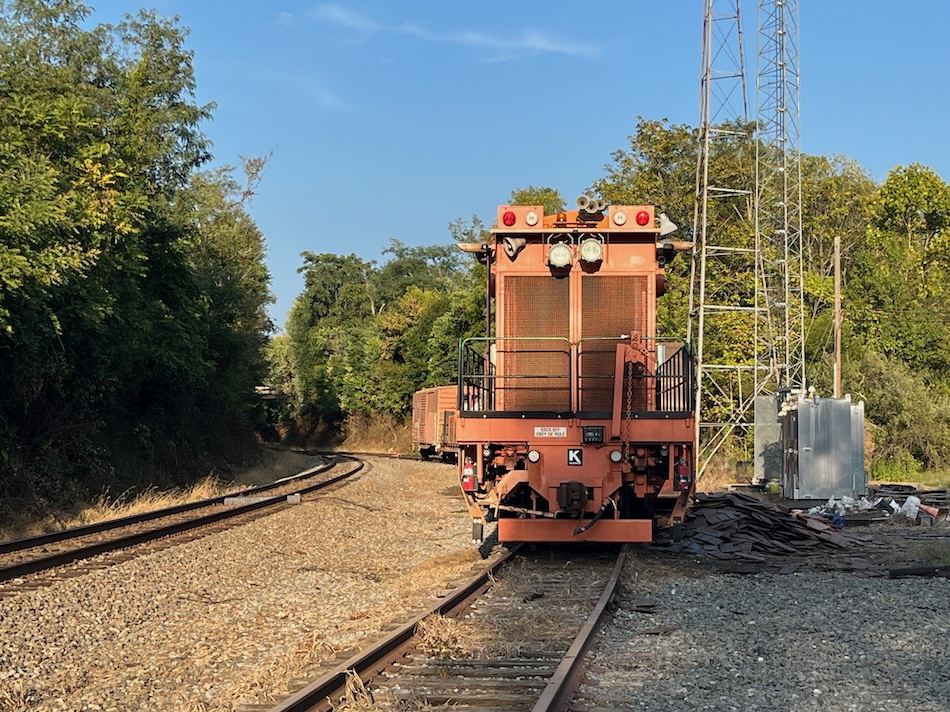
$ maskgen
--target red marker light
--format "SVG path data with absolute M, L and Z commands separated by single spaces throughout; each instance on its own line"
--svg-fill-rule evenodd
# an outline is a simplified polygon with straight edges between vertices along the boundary
M 637 212 L 635 220 L 639 226 L 643 226 L 647 225 L 650 220 L 649 212 L 642 210 Z
M 505 226 L 510 227 L 514 225 L 516 221 L 516 217 L 515 213 L 511 211 L 508 211 L 503 214 L 503 222 Z

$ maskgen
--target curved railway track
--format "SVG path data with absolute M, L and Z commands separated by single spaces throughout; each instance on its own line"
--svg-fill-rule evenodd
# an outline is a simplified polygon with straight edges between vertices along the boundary
M 114 564 L 145 552 L 178 544 L 229 526 L 235 526 L 286 506 L 291 506 L 298 496 L 324 489 L 354 475 L 364 468 L 364 462 L 342 455 L 339 462 L 329 462 L 269 484 L 188 504 L 0 544 L 0 596 L 9 595 L 16 590 L 46 585 L 59 576 L 76 576 L 90 569 Z M 107 562 L 89 560 L 102 554 L 114 554 Z
M 353 675 L 358 675 L 375 709 L 386 709 L 411 699 L 454 709 L 551 711 L 566 709 L 580 678 L 583 659 L 614 596 L 628 549 L 625 545 L 618 554 L 553 552 L 543 557 L 517 557 L 514 550 L 430 610 L 273 708 L 270 712 L 297 712 L 334 709 L 334 702 L 345 698 L 353 685 Z M 490 643 L 480 651 L 445 656 L 426 653 L 419 634 L 429 616 L 455 617 L 485 632 Z

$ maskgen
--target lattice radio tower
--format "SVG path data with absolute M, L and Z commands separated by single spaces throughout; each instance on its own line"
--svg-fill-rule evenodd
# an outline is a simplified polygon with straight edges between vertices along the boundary
M 691 280 L 689 338 L 694 343 L 697 357 L 696 419 L 699 424 L 698 467 L 700 474 L 737 426 L 742 426 L 754 399 L 756 358 L 752 354 L 736 360 L 736 349 L 726 349 L 717 336 L 724 332 L 755 334 L 757 262 L 754 241 L 751 237 L 753 221 L 752 146 L 747 97 L 739 0 L 723 1 L 704 0 L 703 48 L 693 233 L 694 245 Z M 721 158 L 724 153 L 739 159 L 730 171 L 724 171 Z
M 759 7 L 757 90 L 756 193 L 756 242 L 762 282 L 757 304 L 765 310 L 760 314 L 758 339 L 762 341 L 769 356 L 768 369 L 757 370 L 756 392 L 769 393 L 779 391 L 795 398 L 803 393 L 805 384 L 802 234 L 802 189 L 800 153 L 800 85 L 798 43 L 798 0 L 760 0 Z
M 755 140 L 749 123 L 739 0 L 704 1 L 703 53 L 698 138 L 689 336 L 697 350 L 698 384 L 695 413 L 699 424 L 698 471 L 703 472 L 716 452 L 735 434 L 746 438 L 752 432 L 755 397 L 782 391 L 799 394 L 804 384 L 804 322 L 802 298 L 801 212 L 801 177 L 799 160 L 799 97 L 797 0 L 760 0 L 758 11 L 758 47 Z

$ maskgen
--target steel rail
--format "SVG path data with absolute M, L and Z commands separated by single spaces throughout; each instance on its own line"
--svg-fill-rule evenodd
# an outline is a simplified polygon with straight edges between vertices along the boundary
M 597 604 L 567 652 L 533 708 L 531 712 L 557 712 L 566 710 L 580 681 L 582 669 L 583 658 L 592 645 L 608 606 L 614 597 L 629 548 L 629 544 L 624 544 L 621 550 L 611 575 Z
M 0 569 L 0 583 L 31 574 L 65 565 L 101 554 L 122 549 L 235 517 L 287 501 L 287 495 L 268 497 L 248 504 L 235 506 L 228 509 L 174 524 L 79 548 L 24 562 Z M 351 476 L 363 469 L 365 463 L 359 462 L 357 467 L 327 480 L 298 490 L 295 494 L 305 494 L 325 488 Z
M 458 607 L 489 585 L 491 576 L 517 553 L 521 547 L 515 547 L 486 570 L 449 595 L 443 602 L 417 617 L 368 649 L 351 657 L 335 669 L 270 709 L 269 712 L 302 712 L 320 708 L 328 700 L 342 695 L 345 689 L 348 676 L 354 673 L 361 676 L 375 669 L 384 667 L 395 654 L 413 638 L 421 621 L 432 615 L 441 615 Z
M 289 477 L 278 480 L 272 483 L 237 492 L 144 513 L 66 529 L 16 540 L 0 543 L 0 555 L 34 547 L 103 532 L 122 527 L 142 523 L 156 519 L 223 503 L 226 498 L 251 496 L 285 485 L 295 479 L 308 477 L 332 468 L 335 463 L 325 463 L 308 469 Z
M 516 553 L 516 549 L 494 564 L 489 571 L 484 572 L 453 593 L 442 603 L 417 617 L 366 651 L 353 656 L 318 680 L 271 708 L 268 712 L 305 712 L 333 709 L 333 701 L 344 695 L 349 676 L 357 675 L 365 681 L 384 670 L 408 649 L 421 621 L 431 615 L 442 615 L 459 608 L 488 586 L 490 576 Z M 595 639 L 607 609 L 615 595 L 629 547 L 624 544 L 596 605 L 550 678 L 533 708 L 533 712 L 550 712 L 566 710 L 581 679 L 584 657 Z

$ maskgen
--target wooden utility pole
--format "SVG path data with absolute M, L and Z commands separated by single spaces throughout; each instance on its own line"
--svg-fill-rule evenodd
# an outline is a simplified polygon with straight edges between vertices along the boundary
M 841 297 L 840 252 L 840 236 L 836 235 L 834 239 L 834 352 L 835 359 L 834 370 L 833 398 L 841 398 L 841 324 L 842 320 Z

